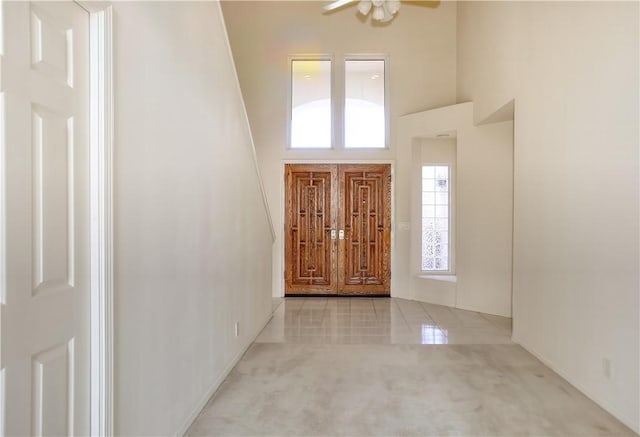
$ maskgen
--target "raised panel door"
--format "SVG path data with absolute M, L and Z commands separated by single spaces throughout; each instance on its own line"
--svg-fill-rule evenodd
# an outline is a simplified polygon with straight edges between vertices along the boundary
M 337 293 L 335 243 L 331 236 L 336 228 L 336 208 L 337 170 L 335 165 L 286 165 L 285 261 L 285 294 L 333 294 Z
M 0 278 L 1 336 L 0 388 L 5 391 L 0 397 L 6 435 L 89 435 L 90 238 L 89 172 L 89 14 L 75 2 L 3 2 L 1 30 L 4 43 L 1 66 L 0 115 L 2 137 L 0 141 L 3 177 L 0 181 L 0 201 L 4 196 L 4 205 L 0 205 L 0 231 L 6 228 L 6 238 L 0 240 L 0 259 L 4 254 L 6 277 Z
M 373 164 L 353 165 L 339 165 L 340 198 L 339 203 L 339 229 L 344 230 L 344 239 L 339 241 L 338 250 L 338 294 L 355 295 L 388 295 L 390 291 L 390 250 L 391 212 L 390 208 L 391 186 L 390 166 Z
M 285 166 L 285 295 L 390 295 L 391 173 L 390 164 L 290 164 Z

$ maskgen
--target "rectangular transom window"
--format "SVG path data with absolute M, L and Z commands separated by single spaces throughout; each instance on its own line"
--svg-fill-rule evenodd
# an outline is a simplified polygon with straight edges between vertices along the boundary
M 327 59 L 292 59 L 291 64 L 291 102 L 290 125 L 290 148 L 332 148 L 332 115 L 331 60 Z
M 344 144 L 345 148 L 386 148 L 385 83 L 385 59 L 355 59 L 345 61 Z
M 446 272 L 450 270 L 449 246 L 450 240 L 450 170 L 448 165 L 424 165 L 422 169 L 422 271 Z

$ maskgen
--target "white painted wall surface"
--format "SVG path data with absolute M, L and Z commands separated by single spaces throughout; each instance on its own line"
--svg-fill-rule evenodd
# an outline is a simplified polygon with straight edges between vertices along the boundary
M 514 338 L 634 430 L 640 432 L 639 195 L 639 57 L 639 4 L 635 2 L 546 2 L 514 3 L 464 2 L 458 4 L 458 101 L 474 100 L 481 112 L 479 119 L 515 97 L 515 147 L 514 312 Z M 613 372 L 611 380 L 603 374 L 603 358 L 611 361 Z
M 115 2 L 114 6 L 115 124 L 115 435 L 171 435 L 183 433 L 221 379 L 263 326 L 271 312 L 271 256 L 272 238 L 262 201 L 249 133 L 218 2 Z M 240 321 L 240 337 L 234 335 L 234 322 Z
M 512 208 L 513 190 L 513 121 L 508 121 L 483 125 L 474 125 L 474 103 L 467 102 L 404 116 L 399 119 L 398 152 L 398 165 L 412 165 L 410 204 L 412 212 L 410 225 L 411 257 L 411 286 L 398 292 L 400 297 L 504 316 L 511 317 Z M 455 163 L 454 198 L 454 277 L 448 280 L 425 278 L 420 269 L 421 250 L 420 163 L 430 162 L 429 154 L 437 159 Z M 456 140 L 436 140 L 437 135 L 444 132 L 457 132 Z
M 456 304 L 458 308 L 511 317 L 513 201 L 513 121 L 483 125 L 459 130 L 457 142 L 457 234 L 458 248 L 456 260 L 458 267 L 457 273 L 457 295 Z
M 456 5 L 451 2 L 443 2 L 433 8 L 406 4 L 389 26 L 376 26 L 360 21 L 353 7 L 330 14 L 323 14 L 321 1 L 224 1 L 223 9 L 244 98 L 247 108 L 276 233 L 274 248 L 273 281 L 273 296 L 280 296 L 284 293 L 283 270 L 284 160 L 350 161 L 395 160 L 397 152 L 397 119 L 402 115 L 452 103 L 455 99 L 455 49 Z M 390 149 L 383 150 L 287 150 L 287 99 L 289 82 L 288 55 L 313 53 L 333 54 L 338 75 L 342 68 L 342 60 L 346 54 L 374 53 L 389 55 L 390 117 Z M 410 176 L 412 167 L 408 161 L 393 167 L 395 203 L 392 257 L 392 295 L 410 288 L 409 260 L 410 244 L 408 232 L 398 230 L 398 221 L 409 222 Z

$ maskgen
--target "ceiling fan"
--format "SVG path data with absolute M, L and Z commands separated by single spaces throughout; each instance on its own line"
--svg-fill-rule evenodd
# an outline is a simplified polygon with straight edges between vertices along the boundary
M 358 3 L 357 8 L 359 13 L 365 16 L 369 14 L 372 10 L 372 19 L 376 21 L 385 22 L 391 21 L 394 18 L 400 7 L 401 0 L 336 0 L 323 8 L 327 11 L 333 11 L 356 2 Z M 433 7 L 433 4 L 440 2 L 412 0 L 402 0 L 404 2 L 424 6 Z

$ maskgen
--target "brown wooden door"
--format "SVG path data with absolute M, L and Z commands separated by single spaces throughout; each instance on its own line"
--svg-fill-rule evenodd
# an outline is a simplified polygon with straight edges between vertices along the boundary
M 335 165 L 286 165 L 285 234 L 285 294 L 335 294 L 337 290 L 336 261 L 336 240 L 332 240 L 331 231 L 336 229 L 337 217 L 337 169 Z
M 332 164 L 293 164 L 285 167 L 285 294 L 360 295 L 390 295 L 390 252 L 391 186 L 389 165 L 359 164 L 336 165 Z
M 390 165 L 375 165 L 340 165 L 339 172 L 340 193 L 339 202 L 339 229 L 344 230 L 344 240 L 339 240 L 338 261 L 338 288 L 340 294 L 354 295 L 363 294 L 390 294 L 390 232 L 391 206 Z

